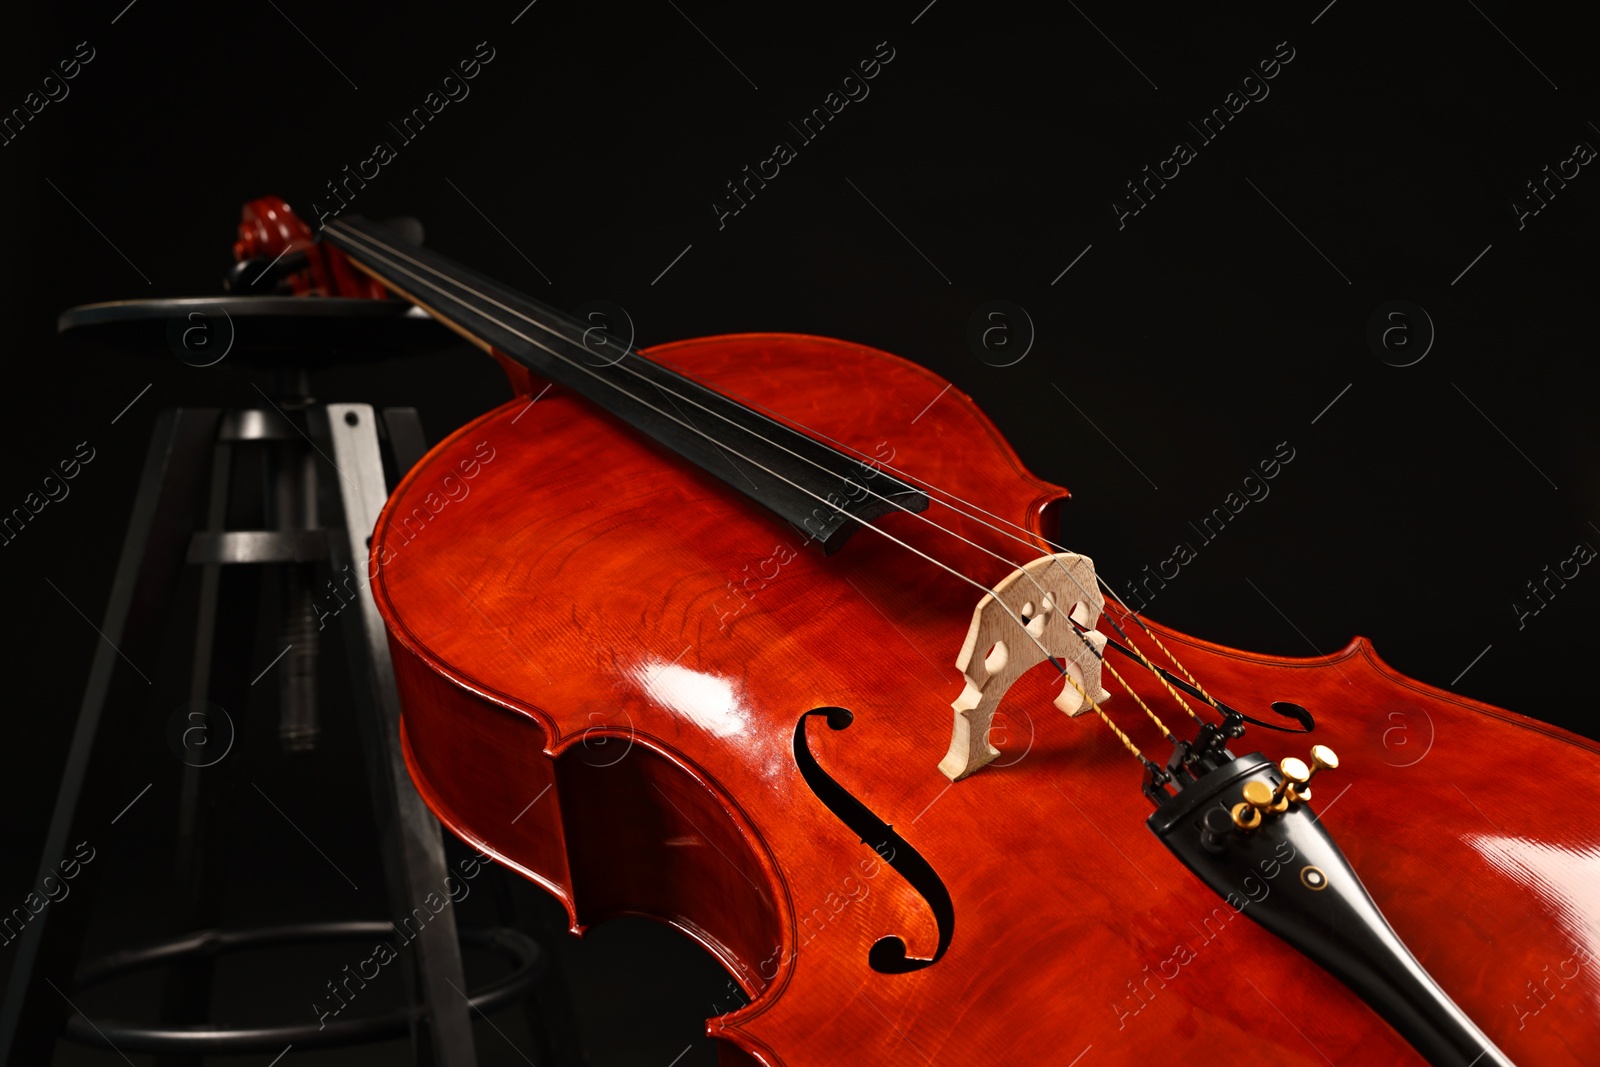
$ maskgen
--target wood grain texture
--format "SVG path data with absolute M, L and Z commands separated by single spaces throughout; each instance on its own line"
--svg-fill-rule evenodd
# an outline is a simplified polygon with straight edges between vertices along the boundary
M 520 398 L 470 424 L 435 448 L 396 491 L 374 537 L 375 594 L 392 633 L 405 709 L 406 755 L 420 790 L 445 824 L 560 897 L 577 931 L 618 913 L 645 914 L 683 929 L 717 955 L 754 1001 L 707 1024 L 734 1064 L 1105 1064 L 1194 1056 L 1207 1063 L 1415 1065 L 1423 1061 L 1355 996 L 1206 890 L 1146 829 L 1139 767 L 1093 715 L 1070 720 L 1051 706 L 1061 679 L 1044 667 L 1022 676 L 1005 697 L 992 736 L 1002 755 L 980 773 L 952 785 L 936 767 L 964 681 L 954 664 L 973 613 L 974 589 L 866 530 L 829 560 L 805 549 L 802 536 L 555 388 L 530 407 Z M 1254 731 L 1233 750 L 1304 756 L 1313 739 L 1336 749 L 1343 766 L 1318 778 L 1315 807 L 1398 932 L 1445 989 L 1519 1065 L 1600 1063 L 1600 838 L 1597 746 L 1556 729 L 1398 676 L 1359 638 L 1333 656 L 1305 661 L 1239 652 L 1155 627 L 1218 698 L 1258 716 L 1273 699 L 1300 702 L 1318 717 L 1312 739 Z M 1032 478 L 970 401 L 925 369 L 860 345 L 791 335 L 741 335 L 662 346 L 652 356 L 862 450 L 1035 531 L 1066 492 Z M 897 830 L 941 875 L 955 906 L 954 938 L 940 962 L 906 975 L 873 972 L 867 952 L 881 936 L 901 936 L 914 956 L 931 956 L 939 931 L 923 898 L 811 794 L 795 765 L 791 738 L 803 712 L 828 705 L 854 712 L 849 729 L 809 728 L 809 746 L 824 770 Z M 1017 544 L 935 502 L 926 515 L 1010 559 L 1009 565 L 964 547 L 911 515 L 889 515 L 880 526 L 989 585 L 1047 548 Z M 1150 755 L 1165 758 L 1159 735 L 1122 692 L 1106 708 Z M 1117 667 L 1173 725 L 1183 718 L 1157 683 L 1123 661 Z

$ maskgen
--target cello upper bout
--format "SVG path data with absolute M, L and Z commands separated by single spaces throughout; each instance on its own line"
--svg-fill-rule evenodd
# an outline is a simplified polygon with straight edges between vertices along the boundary
M 961 552 L 959 544 L 943 544 L 941 555 L 982 570 L 990 584 L 1050 547 L 1043 538 L 1055 538 L 1061 505 L 1071 497 L 1068 488 L 1043 480 L 1027 470 L 1011 446 L 972 398 L 929 369 L 886 351 L 838 339 L 798 334 L 759 333 L 715 336 L 670 343 L 647 349 L 646 355 L 725 392 L 788 419 L 799 428 L 855 449 L 865 466 L 897 470 L 941 491 L 935 502 L 959 500 L 970 515 L 973 505 L 1022 528 L 1034 539 L 1032 549 L 956 512 L 928 515 L 1016 561 L 1008 565 Z M 907 530 L 917 526 L 899 514 L 885 520 Z M 851 551 L 872 537 L 854 537 Z

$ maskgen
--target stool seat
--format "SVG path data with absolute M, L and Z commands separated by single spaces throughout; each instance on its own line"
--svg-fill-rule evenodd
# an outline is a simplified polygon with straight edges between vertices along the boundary
M 129 300 L 94 303 L 70 308 L 58 317 L 58 333 L 72 342 L 144 354 L 175 355 L 194 366 L 207 366 L 228 359 L 260 367 L 316 367 L 370 362 L 387 358 L 440 351 L 460 343 L 456 335 L 417 308 L 403 301 L 320 297 L 226 296 Z

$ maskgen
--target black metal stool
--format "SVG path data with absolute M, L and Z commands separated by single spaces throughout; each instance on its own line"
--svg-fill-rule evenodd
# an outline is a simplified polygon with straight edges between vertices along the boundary
M 247 660 L 263 577 L 253 563 L 279 569 L 287 614 L 280 677 L 279 742 L 290 751 L 314 745 L 318 730 L 314 666 L 317 634 L 329 615 L 312 590 L 318 567 L 325 564 L 352 598 L 339 609 L 393 915 L 399 921 L 447 884 L 442 829 L 419 797 L 404 765 L 398 732 L 399 706 L 385 630 L 366 585 L 367 543 L 388 493 L 383 446 L 396 479 L 419 459 L 426 447 L 416 409 L 313 402 L 304 369 L 309 361 L 373 359 L 445 346 L 445 330 L 397 302 L 277 297 L 232 297 L 88 305 L 61 316 L 62 333 L 117 347 L 172 347 L 199 366 L 228 356 L 275 370 L 275 388 L 262 406 L 243 410 L 175 409 L 161 413 L 151 440 L 47 837 L 37 885 L 54 873 L 73 842 L 95 836 L 126 800 L 118 767 L 138 726 L 146 682 L 131 663 L 155 661 L 183 564 L 201 568 L 189 720 L 183 725 L 176 926 L 191 933 L 79 966 L 88 908 L 57 917 L 44 907 L 21 933 L 0 1017 L 0 1064 L 47 1064 L 57 1037 L 167 1054 L 172 1064 L 197 1062 L 200 1055 L 373 1040 L 410 1032 L 417 1060 L 445 1067 L 476 1063 L 469 1015 L 526 997 L 544 964 L 538 945 L 512 929 L 458 930 L 451 902 L 420 927 L 405 958 L 414 1007 L 371 1018 L 231 1029 L 206 1024 L 214 959 L 219 953 L 261 946 L 390 933 L 391 923 L 324 923 L 224 933 L 217 928 L 230 775 L 204 747 L 220 727 L 215 708 L 243 705 L 246 686 L 241 671 L 214 668 Z M 72 989 L 163 962 L 175 965 L 165 989 L 160 1026 L 67 1017 Z M 263 452 L 266 529 L 228 530 L 229 504 L 241 451 Z M 464 985 L 461 942 L 499 951 L 512 962 L 513 972 L 476 993 Z M 100 872 L 86 863 L 74 887 L 91 893 Z M 336 472 L 330 480 L 317 465 L 320 457 Z

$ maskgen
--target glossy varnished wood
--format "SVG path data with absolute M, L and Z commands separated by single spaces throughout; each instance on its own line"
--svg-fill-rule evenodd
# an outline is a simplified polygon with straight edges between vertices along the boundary
M 804 549 L 803 536 L 555 389 L 533 404 L 520 397 L 443 441 L 396 491 L 373 539 L 377 599 L 393 633 L 412 776 L 444 823 L 562 898 L 577 930 L 623 912 L 649 915 L 684 929 L 724 961 L 753 1003 L 708 1024 L 736 1059 L 775 1064 L 1125 1063 L 1185 1056 L 1208 1062 L 1418 1064 L 1419 1057 L 1355 996 L 1202 887 L 1147 831 L 1137 765 L 1092 715 L 1071 721 L 1050 706 L 1060 682 L 1037 668 L 1008 692 L 994 737 L 1003 757 L 953 786 L 938 770 L 963 680 L 953 665 L 980 592 L 868 530 L 830 560 Z M 1600 844 L 1597 746 L 1547 726 L 1402 678 L 1360 640 L 1325 660 L 1292 660 L 1243 653 L 1157 630 L 1217 697 L 1253 715 L 1280 699 L 1310 707 L 1319 725 L 1312 739 L 1254 730 L 1234 750 L 1304 756 L 1313 738 L 1339 751 L 1343 767 L 1318 779 L 1314 805 L 1401 936 L 1459 1005 L 1520 1065 L 1600 1063 Z M 1032 478 L 969 400 L 928 371 L 881 352 L 832 339 L 746 334 L 663 346 L 651 355 L 1036 531 L 1066 492 Z M 879 975 L 866 962 L 873 942 L 897 934 L 918 957 L 933 953 L 938 928 L 924 900 L 812 794 L 796 768 L 791 741 L 801 714 L 827 705 L 850 708 L 855 723 L 838 732 L 810 719 L 809 746 L 826 772 L 897 830 L 941 875 L 955 906 L 954 940 L 938 963 L 910 974 Z M 1007 557 L 998 561 L 905 514 L 879 526 L 987 584 L 1046 550 L 1013 542 L 936 502 L 926 516 Z M 1109 709 L 1145 750 L 1164 759 L 1159 735 L 1113 682 Z M 1146 674 L 1115 664 L 1180 733 L 1184 716 Z

